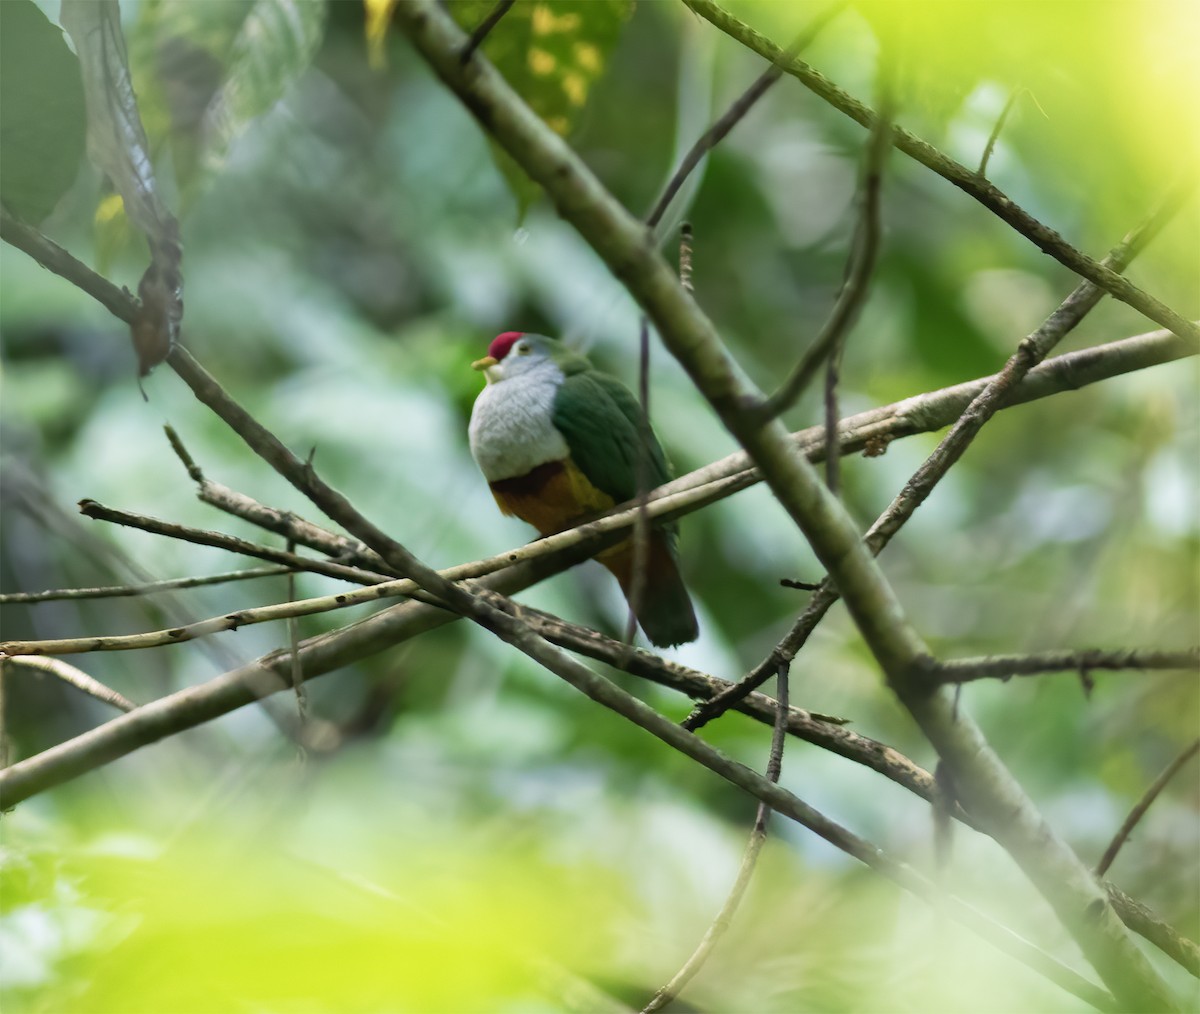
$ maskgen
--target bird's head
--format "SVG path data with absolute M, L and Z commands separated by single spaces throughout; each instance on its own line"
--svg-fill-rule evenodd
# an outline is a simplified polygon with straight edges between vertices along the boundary
M 549 362 L 558 363 L 561 358 L 569 353 L 558 341 L 542 335 L 514 332 L 505 332 L 493 339 L 488 348 L 488 355 L 472 363 L 473 368 L 484 372 L 487 382 L 493 383 L 512 378 L 543 367 Z

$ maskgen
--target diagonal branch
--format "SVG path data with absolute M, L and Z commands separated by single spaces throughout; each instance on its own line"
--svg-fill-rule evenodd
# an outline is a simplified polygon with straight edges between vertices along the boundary
M 834 363 L 838 350 L 857 319 L 864 303 L 879 255 L 881 233 L 880 212 L 880 196 L 884 158 L 888 150 L 892 125 L 885 105 L 885 114 L 874 124 L 867 146 L 859 200 L 859 219 L 854 231 L 845 279 L 829 317 L 816 337 L 778 390 L 756 410 L 760 422 L 765 423 L 787 411 L 803 393 L 823 362 Z M 836 420 L 836 399 L 832 411 L 826 411 L 826 427 Z
M 19 667 L 47 673 L 89 695 L 94 698 L 126 712 L 133 712 L 138 705 L 83 671 L 59 659 L 17 655 L 6 655 L 0 658 L 0 666 Z
M 1029 375 L 1045 357 L 1099 303 L 1104 291 L 1083 280 L 1035 331 L 1022 340 L 999 374 L 989 379 L 964 408 L 951 429 L 864 536 L 864 541 L 874 555 L 881 552 L 964 453 L 983 427 L 999 410 L 1009 403 Z M 817 588 L 808 606 L 774 650 L 737 685 L 747 691 L 762 684 L 779 664 L 792 660 L 839 597 L 832 581 L 827 577 Z M 1133 229 L 1106 257 L 1104 263 L 1122 272 L 1173 216 L 1190 193 L 1194 182 L 1185 177 L 1163 198 L 1143 222 Z M 700 705 L 685 722 L 686 727 L 696 729 L 719 715 L 743 689 L 734 688 L 723 698 Z
M 1111 269 L 1080 252 L 1055 231 L 1037 220 L 986 179 L 945 155 L 933 146 L 900 128 L 894 128 L 893 143 L 898 149 L 941 176 L 976 200 L 1008 225 L 1073 272 L 1085 278 L 1194 345 L 1200 344 L 1200 328 L 1145 292 Z M 784 69 L 826 102 L 868 129 L 877 121 L 877 114 L 806 63 L 794 57 Z M 781 60 L 782 49 L 727 12 L 712 0 L 682 0 L 690 9 L 745 46 L 773 63 Z
M 203 530 L 147 516 L 108 507 L 93 500 L 86 499 L 79 502 L 80 513 L 89 518 L 108 522 L 167 537 L 284 565 L 289 568 L 303 570 L 358 584 L 380 584 L 388 580 L 387 576 L 332 562 L 312 559 L 271 547 L 259 545 L 237 537 L 218 532 Z
M 781 54 L 779 60 L 773 62 L 730 107 L 693 145 L 686 154 L 645 219 L 647 227 L 652 230 L 658 225 L 667 209 L 687 178 L 705 156 L 719 144 L 767 91 L 783 74 L 785 64 L 794 58 L 816 38 L 824 27 L 844 10 L 847 4 L 844 0 L 839 0 L 816 16 Z
M 1160 774 L 1148 788 L 1142 797 L 1129 813 L 1097 864 L 1095 872 L 1097 877 L 1103 877 L 1111 866 L 1121 848 L 1133 829 L 1168 783 L 1183 766 L 1200 752 L 1200 737 L 1190 743 Z
M 398 23 L 418 51 L 466 107 L 552 199 L 560 211 L 625 284 L 696 385 L 760 469 L 776 497 L 801 530 L 838 587 L 859 630 L 888 681 L 955 775 L 966 803 L 1031 878 L 1123 1006 L 1176 1006 L 1164 981 L 1141 954 L 1089 872 L 1049 826 L 967 716 L 955 709 L 952 696 L 942 690 L 930 694 L 918 679 L 930 656 L 842 506 L 831 496 L 778 422 L 761 427 L 746 418 L 745 407 L 757 403 L 727 356 L 713 326 L 682 287 L 665 261 L 647 242 L 644 227 L 621 208 L 567 146 L 542 123 L 491 67 L 466 76 L 457 60 L 463 34 L 430 0 L 413 0 L 397 10 Z

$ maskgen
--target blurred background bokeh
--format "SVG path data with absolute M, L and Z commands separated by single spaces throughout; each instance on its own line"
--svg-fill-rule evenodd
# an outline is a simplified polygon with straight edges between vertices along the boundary
M 91 773 L 5 814 L 0 973 L 8 1011 L 596 1009 L 574 973 L 638 1004 L 688 955 L 730 885 L 753 812 L 752 800 L 554 679 L 482 630 L 457 622 L 312 683 L 309 698 L 323 748 L 302 748 L 255 706 Z M 489 555 L 530 539 L 521 522 L 500 516 L 467 450 L 466 422 L 481 379 L 468 368 L 496 332 L 517 328 L 565 337 L 630 385 L 636 380 L 637 310 L 610 273 L 545 201 L 512 183 L 475 123 L 397 35 L 384 33 L 370 59 L 362 3 L 323 4 L 312 46 L 283 77 L 282 97 L 205 164 L 186 110 L 215 89 L 252 4 L 145 0 L 121 5 L 144 116 L 183 228 L 187 347 L 237 398 L 376 522 L 438 568 Z M 1200 430 L 1195 360 L 1184 360 L 1009 410 L 996 417 L 881 560 L 919 631 L 946 657 L 1070 647 L 1180 647 L 1197 642 Z M 1186 2 L 1091 3 L 854 3 L 825 29 L 804 59 L 869 103 L 880 37 L 905 46 L 898 122 L 972 168 L 1011 92 L 1021 88 L 987 171 L 1002 191 L 1096 258 L 1142 220 L 1195 154 L 1197 8 Z M 161 366 L 138 388 L 127 330 L 82 293 L 6 245 L 1 247 L 3 591 L 99 585 L 231 570 L 229 555 L 79 518 L 80 498 L 253 538 L 257 533 L 200 503 L 160 429 L 172 424 L 206 475 L 279 508 L 313 512 Z M 756 885 L 733 931 L 688 995 L 707 1010 L 1071 1009 L 1072 999 L 960 932 L 802 829 L 778 820 Z M 865 131 L 785 76 L 699 170 L 676 213 L 695 227 L 695 294 L 752 382 L 770 389 L 820 328 L 844 269 Z M 847 347 L 841 397 L 846 414 L 993 372 L 1074 286 L 1072 275 L 943 179 L 894 152 L 883 192 L 884 249 L 867 305 Z M 961 701 L 1060 833 L 1092 864 L 1147 783 L 1198 733 L 1200 706 L 1194 674 L 1101 673 L 1089 698 L 1071 674 L 967 687 Z M 763 61 L 674 2 L 616 3 L 563 128 L 586 163 L 631 211 L 645 213 L 688 144 L 763 70 Z M 681 554 L 703 634 L 670 657 L 733 679 L 762 659 L 806 602 L 779 578 L 819 579 L 818 563 L 769 493 L 755 487 L 683 520 Z M 890 694 L 842 608 L 836 607 L 793 666 L 793 702 L 837 716 L 931 768 L 932 752 Z M 1200 931 L 1200 772 L 1189 765 L 1155 805 L 1111 871 L 1120 886 L 1194 938 Z M 793 741 L 782 781 L 811 804 L 920 868 L 933 869 L 929 807 L 867 769 Z M 283 598 L 282 577 L 145 598 L 3 607 L 5 639 L 142 631 Z M 165 650 L 78 656 L 80 667 L 139 703 L 201 681 L 287 643 L 282 627 L 261 625 Z M 1078 961 L 1053 918 L 998 847 L 962 830 L 943 882 L 1073 964 Z M 94 169 L 84 166 L 42 231 L 133 290 L 147 258 Z M 10 669 L 3 698 L 10 760 L 28 757 L 113 717 L 105 707 L 50 679 Z M 681 474 L 736 448 L 665 351 L 653 348 L 653 422 Z M 1193 200 L 1129 270 L 1131 279 L 1191 319 L 1200 313 L 1200 220 Z M 591 563 L 522 594 L 521 600 L 619 636 L 626 609 L 610 576 Z M 882 457 L 844 461 L 845 502 L 865 528 L 937 442 L 933 434 L 894 442 Z M 1151 330 L 1154 324 L 1108 299 L 1061 346 L 1066 351 Z M 729 8 L 782 46 L 825 5 L 741 2 Z M 725 752 L 761 769 L 769 736 L 763 726 L 730 714 L 703 733 Z M 679 695 L 621 676 L 620 682 L 675 719 L 689 710 Z M 300 620 L 301 637 L 337 627 L 349 617 L 333 612 Z M 787 415 L 794 429 L 820 419 L 812 394 Z M 323 594 L 337 582 L 302 574 L 297 595 Z M 588 8 L 555 2 L 554 17 Z

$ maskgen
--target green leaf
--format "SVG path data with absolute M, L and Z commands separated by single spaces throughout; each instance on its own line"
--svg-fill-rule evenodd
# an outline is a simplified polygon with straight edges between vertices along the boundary
M 0 148 L 4 154 L 3 172 L 0 176 L 0 200 L 12 211 L 35 225 L 46 217 L 75 180 L 85 149 L 86 115 L 79 63 L 64 41 L 61 30 L 49 22 L 31 0 L 6 0 L 0 4 Z
M 161 198 L 132 82 L 118 5 L 114 0 L 101 3 L 84 0 L 62 0 L 62 20 L 79 57 L 87 109 L 88 155 L 106 174 L 122 199 L 124 212 L 149 242 L 151 261 L 138 284 L 139 310 L 130 330 L 139 361 L 139 375 L 144 376 L 168 355 L 177 338 L 183 310 L 182 297 L 181 251 L 178 222 Z
M 204 169 L 211 171 L 220 167 L 230 146 L 254 119 L 272 108 L 308 67 L 316 53 L 323 35 L 326 7 L 324 0 L 256 0 L 232 42 L 224 81 L 204 114 Z
M 633 10 L 634 0 L 557 0 L 553 4 L 542 0 L 519 0 L 485 38 L 482 48 L 489 60 L 538 115 L 561 136 L 567 137 L 576 125 L 591 88 L 603 72 L 623 26 Z M 541 192 L 498 147 L 492 146 L 497 165 L 515 194 L 522 212 Z M 495 6 L 491 0 L 463 0 L 449 4 L 456 21 L 467 31 L 473 30 Z
M 254 119 L 271 109 L 309 66 L 322 39 L 326 10 L 325 0 L 162 0 L 155 0 L 144 7 L 131 43 L 139 94 L 148 96 L 145 118 L 156 151 L 169 138 L 178 181 L 187 199 L 195 195 L 210 174 L 221 167 L 230 147 Z

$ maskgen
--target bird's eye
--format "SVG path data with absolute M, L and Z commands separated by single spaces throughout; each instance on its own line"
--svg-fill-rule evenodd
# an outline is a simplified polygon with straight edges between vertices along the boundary
M 516 345 L 516 350 L 519 355 L 527 355 L 531 350 L 530 345 L 523 343 Z

